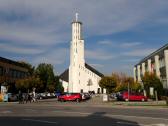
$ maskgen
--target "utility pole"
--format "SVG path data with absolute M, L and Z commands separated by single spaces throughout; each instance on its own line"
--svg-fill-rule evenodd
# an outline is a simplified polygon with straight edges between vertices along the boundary
M 129 88 L 129 81 L 128 83 L 128 102 L 129 100 L 130 91 Z

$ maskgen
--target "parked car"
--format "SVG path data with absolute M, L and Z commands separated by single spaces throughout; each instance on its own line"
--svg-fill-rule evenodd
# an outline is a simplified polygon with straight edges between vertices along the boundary
M 13 102 L 18 101 L 18 95 L 17 94 L 9 93 L 8 94 L 8 100 L 9 102 Z
M 83 100 L 87 100 L 91 98 L 91 95 L 88 93 L 81 93 L 82 99 Z
M 113 100 L 117 100 L 117 93 L 113 93 L 109 95 L 109 98 Z
M 63 94 L 59 96 L 58 97 L 58 101 L 63 101 L 61 102 L 68 101 L 73 101 L 80 102 L 82 99 L 82 97 L 80 93 L 66 93 L 64 94 Z
M 147 101 L 148 98 L 145 96 L 139 93 L 131 93 L 131 91 L 128 95 L 128 92 L 124 92 L 119 94 L 118 93 L 117 98 L 118 100 L 131 101 Z

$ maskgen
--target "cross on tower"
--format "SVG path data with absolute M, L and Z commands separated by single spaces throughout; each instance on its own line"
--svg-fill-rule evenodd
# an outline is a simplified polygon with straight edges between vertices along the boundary
M 76 13 L 75 16 L 76 14 L 76 21 L 78 21 L 78 15 L 80 14 Z

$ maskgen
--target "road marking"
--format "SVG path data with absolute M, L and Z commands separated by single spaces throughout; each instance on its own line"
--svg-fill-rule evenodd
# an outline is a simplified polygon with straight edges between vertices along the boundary
M 135 126 L 139 126 L 139 124 L 132 123 L 126 122 L 116 122 L 119 124 L 131 125 Z
M 29 119 L 21 119 L 25 121 L 38 122 L 43 123 L 54 124 L 58 124 L 58 122 L 55 122 L 42 120 Z
M 105 114 L 102 116 L 113 117 L 117 117 L 130 118 L 135 118 L 148 119 L 157 120 L 155 119 L 160 120 L 168 121 L 168 119 L 166 118 L 162 118 L 152 117 L 148 117 L 136 116 L 122 115 L 117 115 L 113 114 L 115 115 L 109 114 Z M 94 113 L 79 112 L 75 112 L 65 111 L 61 111 L 57 110 L 59 111 L 52 111 L 54 112 L 58 112 L 70 114 L 75 114 L 86 115 L 90 115 Z M 96 115 L 100 115 L 98 114 L 93 114 Z
M 12 111 L 8 110 L 4 111 L 1 111 L 0 113 L 5 114 L 12 113 Z
M 80 112 L 76 112 L 64 111 L 52 111 L 54 112 L 58 112 L 70 114 L 76 114 L 85 115 L 89 115 L 93 113 L 88 113 Z
M 136 116 L 122 115 L 115 115 L 109 114 L 105 114 L 105 116 L 112 117 L 122 117 L 135 118 L 148 119 L 157 120 L 155 119 L 159 120 L 163 120 L 168 121 L 168 119 L 164 118 L 151 117 L 147 117 L 143 116 L 145 117 L 140 116 Z
M 142 125 L 145 126 L 168 126 L 167 124 L 150 124 L 148 125 Z

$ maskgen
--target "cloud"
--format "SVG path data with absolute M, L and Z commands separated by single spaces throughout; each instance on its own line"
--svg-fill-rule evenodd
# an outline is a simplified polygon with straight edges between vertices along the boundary
M 93 51 L 89 50 L 87 50 L 85 51 L 86 59 L 102 60 L 109 60 L 114 58 L 117 57 L 110 54 L 109 53 L 102 50 L 91 50 Z
M 42 41 L 47 40 L 49 41 L 44 41 L 50 43 L 49 38 L 53 38 L 51 41 L 56 38 L 62 38 L 59 40 L 70 37 L 66 35 L 67 29 L 71 27 L 69 23 L 73 20 L 75 12 L 78 11 L 80 15 L 78 19 L 83 21 L 86 28 L 86 35 L 101 35 L 110 34 L 114 33 L 128 30 L 140 24 L 150 16 L 154 14 L 158 11 L 164 10 L 168 4 L 167 2 L 154 0 L 152 3 L 144 0 L 138 1 L 129 0 L 131 1 L 115 0 L 109 0 L 96 2 L 95 0 L 91 1 L 87 0 L 83 1 L 73 0 L 70 1 L 66 0 L 59 1 L 51 0 L 47 0 L 49 1 L 43 0 L 37 1 L 31 0 L 27 1 L 23 0 L 15 0 L 11 2 L 10 0 L 1 0 L 0 11 L 8 15 L 5 19 L 5 23 L 6 21 L 8 25 L 12 22 L 18 25 L 17 26 L 16 31 L 23 26 L 19 24 L 25 24 L 29 27 L 33 26 L 32 34 L 27 34 L 26 35 L 27 31 L 21 33 L 25 36 L 25 39 L 32 40 L 29 38 L 33 38 L 37 41 L 35 38 L 38 38 Z M 43 31 L 51 31 L 52 34 L 55 30 L 56 32 L 55 36 L 51 36 Z M 35 35 L 34 33 L 39 30 L 44 32 L 37 32 Z M 103 18 L 99 18 L 101 14 Z M 11 29 L 7 29 L 8 32 Z M 144 7 L 148 5 L 151 6 Z M 18 34 L 16 37 L 20 36 Z M 15 18 L 12 17 L 15 16 Z
M 116 37 L 116 33 L 123 32 L 130 30 L 134 31 L 135 28 L 139 28 L 147 22 L 151 24 L 150 20 L 166 24 L 167 20 L 166 18 L 161 20 L 159 20 L 161 13 L 165 17 L 168 15 L 162 13 L 167 9 L 168 4 L 167 0 L 158 1 L 158 0 L 149 1 L 143 0 L 138 1 L 132 0 L 122 1 L 124 0 L 107 0 L 103 1 L 91 0 L 93 1 L 87 0 L 83 1 L 75 0 L 40 0 L 40 2 L 36 0 L 0 0 L 0 40 L 8 43 L 9 44 L 1 44 L 0 47 L 1 52 L 9 52 L 19 54 L 24 54 L 23 57 L 30 55 L 30 60 L 34 63 L 46 62 L 54 64 L 62 64 L 66 61 L 69 54 L 66 48 L 59 48 L 60 45 L 71 41 L 71 23 L 75 16 L 75 12 L 79 12 L 79 20 L 83 22 L 83 26 L 84 38 L 90 38 L 90 36 L 97 39 L 108 36 L 112 37 Z M 108 51 L 101 49 L 86 50 L 86 58 L 89 59 L 104 61 L 116 58 L 112 51 Z M 137 42 L 133 43 L 126 43 L 119 45 L 114 43 L 109 40 L 99 41 L 98 44 L 103 45 L 107 45 L 120 48 L 129 48 L 133 47 L 141 45 Z M 122 49 L 123 56 L 146 56 L 154 50 L 142 49 L 134 50 L 126 52 Z M 12 57 L 17 57 L 16 55 Z
M 99 41 L 98 44 L 105 45 L 113 45 L 113 43 L 109 40 L 105 40 L 103 41 Z
M 18 23 L 0 23 L 0 28 L 1 26 L 0 33 L 0 38 L 4 40 L 8 40 L 14 42 L 12 43 L 17 43 L 29 45 L 45 45 L 58 44 L 66 41 L 64 40 L 66 39 L 60 39 L 66 34 L 60 34 L 58 35 L 53 33 L 54 30 L 43 26 L 36 27 L 29 25 L 22 24 L 24 25 L 22 25 Z
M 90 65 L 94 67 L 98 67 L 101 68 L 105 66 L 101 64 L 91 63 Z
M 137 62 L 141 59 L 135 59 L 129 58 L 131 59 L 123 59 L 120 61 L 125 62 Z
M 69 56 L 68 54 L 69 50 L 65 48 L 59 48 L 55 49 L 53 51 L 53 49 L 49 52 L 37 57 L 33 58 L 32 61 L 33 64 L 46 63 L 57 65 L 63 64 L 66 60 L 66 58 L 67 60 Z
M 44 52 L 45 51 L 38 48 L 32 47 L 24 47 L 12 45 L 8 44 L 0 43 L 0 47 L 1 51 L 8 52 L 9 53 L 10 52 L 11 53 L 20 54 L 24 55 L 22 54 L 27 55 L 35 55 L 40 54 Z
M 141 45 L 143 43 L 137 42 L 129 42 L 125 43 L 122 43 L 121 46 L 123 48 L 129 48 Z
M 156 50 L 157 49 L 138 49 L 131 51 L 122 53 L 122 55 L 127 56 L 135 56 L 139 57 L 146 56 L 150 54 Z

